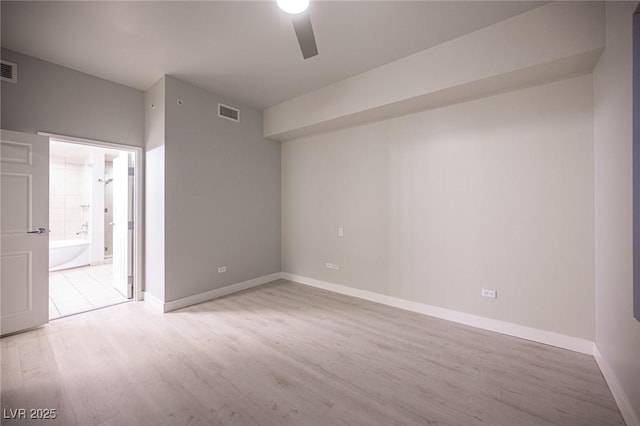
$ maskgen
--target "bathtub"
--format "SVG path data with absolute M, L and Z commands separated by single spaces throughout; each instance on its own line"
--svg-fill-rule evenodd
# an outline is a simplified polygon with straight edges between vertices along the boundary
M 90 242 L 80 239 L 49 241 L 49 271 L 54 271 L 71 268 L 90 265 L 91 246 Z

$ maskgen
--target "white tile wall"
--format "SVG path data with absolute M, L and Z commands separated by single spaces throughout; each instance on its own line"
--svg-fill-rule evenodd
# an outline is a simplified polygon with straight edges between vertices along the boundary
M 52 193 L 50 197 L 51 202 L 50 207 L 53 209 L 64 209 L 65 207 L 65 198 L 64 193 Z
M 50 170 L 50 238 L 54 240 L 80 238 L 87 238 L 86 234 L 75 235 L 81 230 L 83 223 L 88 223 L 90 208 L 82 208 L 81 205 L 88 205 L 90 197 L 90 187 L 85 180 L 91 178 L 90 168 L 85 164 L 89 161 L 77 158 L 51 157 Z

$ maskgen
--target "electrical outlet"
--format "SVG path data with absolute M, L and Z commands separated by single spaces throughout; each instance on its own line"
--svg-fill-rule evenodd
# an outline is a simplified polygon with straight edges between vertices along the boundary
M 218 267 L 218 273 L 225 273 L 227 271 L 227 267 L 225 266 L 221 266 L 223 267 Z
M 327 262 L 326 264 L 326 268 L 336 270 L 340 269 L 339 265 Z
M 337 231 L 337 235 L 340 237 L 343 237 L 344 235 L 344 228 L 342 227 L 338 227 Z
M 493 298 L 493 299 L 497 298 L 497 294 L 496 290 L 486 289 L 482 289 L 481 292 L 482 297 Z

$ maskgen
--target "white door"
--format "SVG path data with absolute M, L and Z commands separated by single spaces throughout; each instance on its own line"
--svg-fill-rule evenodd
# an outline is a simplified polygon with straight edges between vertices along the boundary
M 49 212 L 49 139 L 46 137 L 1 130 L 0 137 L 0 334 L 7 334 L 38 326 L 48 322 L 48 301 L 49 297 L 48 276 L 49 238 L 48 234 Z
M 129 277 L 131 276 L 130 272 L 131 264 L 130 260 L 131 254 L 129 239 L 130 232 L 129 227 L 130 220 L 129 215 L 130 186 L 129 183 L 129 153 L 119 153 L 121 154 L 113 160 L 113 264 L 114 287 L 127 298 L 132 298 L 132 283 Z

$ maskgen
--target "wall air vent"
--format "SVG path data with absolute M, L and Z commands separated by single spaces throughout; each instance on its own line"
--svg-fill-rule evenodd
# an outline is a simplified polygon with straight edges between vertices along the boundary
M 1 81 L 7 81 L 13 83 L 17 83 L 17 64 L 3 60 L 0 60 L 1 74 Z
M 230 107 L 226 105 L 218 103 L 218 116 L 235 122 L 240 122 L 240 112 L 238 109 Z

